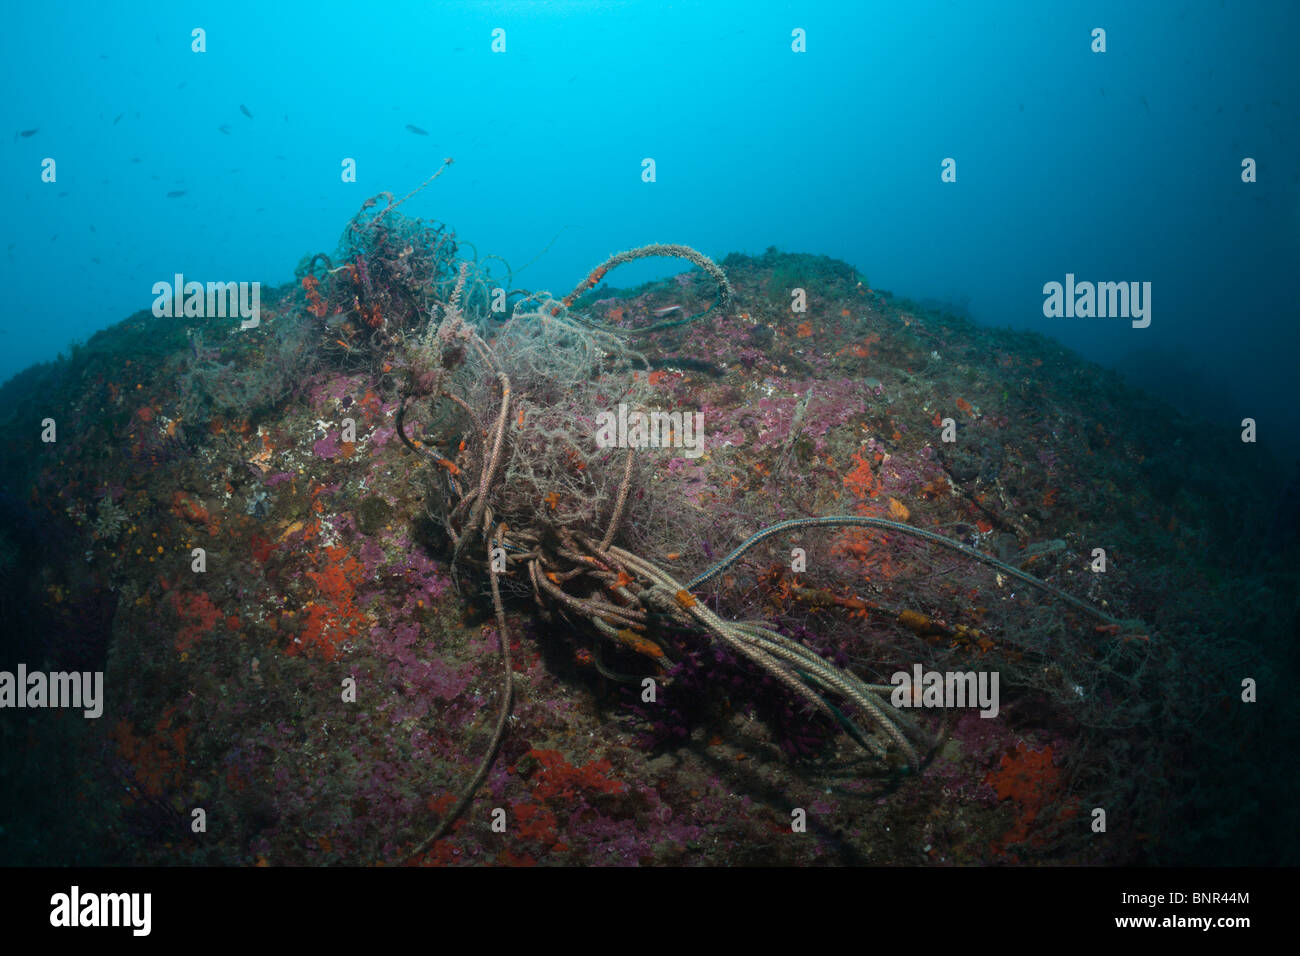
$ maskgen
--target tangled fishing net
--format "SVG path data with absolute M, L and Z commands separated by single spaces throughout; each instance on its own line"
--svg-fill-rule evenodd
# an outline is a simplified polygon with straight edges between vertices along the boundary
M 467 258 L 446 228 L 397 214 L 402 201 L 385 192 L 363 206 L 344 234 L 338 263 L 317 255 L 302 277 L 309 309 L 326 322 L 327 336 L 350 361 L 370 361 L 401 397 L 397 423 L 401 440 L 427 462 L 427 508 L 446 533 L 450 564 L 460 586 L 490 593 L 498 626 L 503 682 L 493 740 L 454 807 L 412 856 L 446 834 L 485 778 L 505 730 L 512 700 L 506 601 L 585 626 L 610 652 L 639 659 L 648 673 L 663 677 L 670 662 L 693 646 L 720 645 L 737 664 L 770 680 L 885 767 L 919 767 L 935 742 L 935 731 L 888 701 L 894 687 L 860 677 L 861 665 L 921 659 L 927 646 L 885 648 L 873 658 L 860 624 L 884 618 L 917 638 L 938 635 L 972 643 L 991 633 L 1027 651 L 1068 630 L 1060 613 L 1035 617 L 1022 600 L 1005 600 L 977 626 L 958 623 L 973 577 L 960 589 L 934 573 L 936 554 L 1026 586 L 1056 605 L 1118 629 L 1124 622 L 1014 566 L 935 531 L 865 514 L 815 515 L 780 520 L 782 491 L 766 505 L 695 493 L 653 450 L 598 447 L 597 416 L 622 404 L 632 411 L 654 411 L 648 361 L 636 346 L 648 335 L 729 311 L 735 296 L 724 273 L 713 261 L 686 246 L 654 245 L 613 256 L 563 298 L 509 288 L 509 267 Z M 717 288 L 713 304 L 699 314 L 626 330 L 608 327 L 579 309 L 583 294 L 620 263 L 653 256 L 685 257 Z M 887 549 L 894 573 L 877 595 L 863 598 L 850 563 L 813 584 L 786 581 L 771 553 L 793 534 L 837 533 L 844 549 Z M 711 536 L 740 542 L 723 558 L 709 561 L 694 544 Z M 1013 678 L 1043 682 L 1043 668 L 1008 661 Z M 710 447 L 707 463 L 716 474 L 726 473 L 728 450 Z M 1055 675 L 1048 682 L 1068 695 L 1069 676 Z M 834 653 L 851 639 L 859 649 L 847 659 Z M 1013 626 L 1017 614 L 1032 618 L 1029 626 Z M 840 643 L 815 638 L 837 630 Z M 779 590 L 785 602 L 763 599 Z

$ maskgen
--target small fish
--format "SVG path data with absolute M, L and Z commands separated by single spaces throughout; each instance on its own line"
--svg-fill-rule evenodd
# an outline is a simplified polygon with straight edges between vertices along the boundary
M 661 309 L 653 310 L 652 315 L 657 318 L 666 316 L 672 313 L 681 311 L 682 307 L 679 305 L 673 305 Z
M 24 130 L 20 131 L 19 135 L 24 138 L 28 138 L 36 134 L 39 130 L 39 128 L 32 128 L 34 129 Z
M 226 135 L 230 135 L 230 128 L 226 125 L 222 125 L 218 127 L 219 131 Z
M 186 194 L 187 190 L 174 190 L 166 193 L 166 198 L 178 198 Z
M 425 136 L 429 135 L 427 131 L 411 124 L 407 124 L 405 128 L 409 131 L 415 134 Z
M 241 103 L 239 106 L 240 111 L 248 118 L 253 118 L 253 115 L 245 105 Z
M 113 120 L 112 125 L 116 125 L 122 119 L 125 114 L 121 113 Z
M 97 264 L 101 264 L 101 260 L 97 257 L 93 257 L 92 256 L 91 261 Z

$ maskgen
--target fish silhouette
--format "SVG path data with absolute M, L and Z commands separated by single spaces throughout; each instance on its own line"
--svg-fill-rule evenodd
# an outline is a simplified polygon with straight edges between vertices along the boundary
M 427 131 L 411 124 L 407 124 L 405 128 L 409 131 L 415 134 L 424 136 L 428 135 Z
M 24 138 L 28 138 L 35 134 L 39 131 L 39 128 L 35 128 L 28 130 L 22 130 L 19 135 Z
M 174 190 L 166 193 L 166 198 L 178 198 L 185 195 L 187 191 L 185 190 Z
M 253 118 L 253 115 L 245 105 L 241 103 L 239 107 L 240 110 L 246 117 Z

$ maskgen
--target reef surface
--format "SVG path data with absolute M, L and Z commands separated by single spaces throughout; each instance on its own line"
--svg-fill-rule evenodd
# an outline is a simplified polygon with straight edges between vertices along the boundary
M 840 261 L 773 251 L 723 260 L 736 300 L 727 312 L 637 341 L 649 365 L 641 375 L 660 406 L 703 416 L 703 450 L 651 449 L 655 480 L 673 481 L 678 508 L 651 515 L 629 501 L 627 522 L 656 560 L 689 578 L 771 520 L 840 513 L 875 516 L 936 531 L 1142 628 L 1106 625 L 963 556 L 860 528 L 825 528 L 772 538 L 700 590 L 711 607 L 772 625 L 872 683 L 914 668 L 1000 674 L 997 716 L 970 707 L 914 711 L 934 741 L 916 770 L 875 760 L 765 676 L 710 644 L 613 647 L 562 613 L 540 608 L 526 583 L 506 589 L 515 697 L 502 749 L 468 811 L 415 861 L 438 864 L 711 865 L 1271 862 L 1283 853 L 1253 821 L 1294 819 L 1287 796 L 1258 769 L 1288 735 L 1270 702 L 1242 703 L 1243 678 L 1273 690 L 1294 659 L 1296 541 L 1275 523 L 1281 490 L 1273 472 L 1231 428 L 1218 432 L 1138 393 L 1041 336 L 986 328 L 891 296 Z M 132 317 L 0 389 L 7 444 L 0 456 L 5 666 L 105 671 L 104 713 L 0 710 L 4 864 L 390 864 L 403 862 L 451 806 L 487 748 L 500 689 L 497 625 L 482 583 L 451 578 L 448 541 L 428 498 L 461 437 L 411 417 L 412 448 L 397 434 L 403 393 L 384 367 L 352 360 L 348 332 L 328 315 L 311 277 L 266 293 L 258 335 L 229 320 Z M 632 290 L 598 287 L 581 300 L 609 329 L 633 328 L 706 309 L 714 288 L 698 269 Z M 326 339 L 338 343 L 325 360 L 299 361 Z M 53 418 L 58 440 L 41 442 L 42 421 Z M 791 311 L 794 288 L 805 290 L 806 311 Z

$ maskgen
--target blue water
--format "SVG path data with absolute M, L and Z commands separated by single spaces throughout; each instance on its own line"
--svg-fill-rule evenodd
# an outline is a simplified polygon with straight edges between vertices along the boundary
M 1042 332 L 1225 427 L 1256 417 L 1261 445 L 1289 456 L 1300 421 L 1292 390 L 1300 323 L 1294 277 L 1300 254 L 1300 174 L 1296 169 L 1300 6 L 1293 3 L 690 3 L 686 2 L 339 3 L 25 4 L 11 9 L 1 39 L 5 93 L 0 110 L 5 219 L 0 245 L 0 379 L 153 303 L 152 285 L 182 272 L 189 279 L 287 282 L 302 255 L 329 250 L 364 199 L 382 190 L 408 192 L 450 155 L 456 163 L 403 211 L 448 222 L 461 237 L 521 268 L 515 285 L 564 293 L 609 253 L 655 241 L 686 242 L 713 256 L 767 249 L 822 253 L 853 263 L 874 286 L 912 297 L 964 302 L 977 322 Z M 1151 326 L 1140 330 L 1124 319 L 1044 318 L 1042 286 L 1070 273 L 1082 281 L 1151 281 Z M 622 269 L 609 280 L 624 286 L 679 268 L 662 262 Z M 1242 158 L 1258 161 L 1257 183 L 1241 182 Z M 1107 53 L 1090 52 L 1093 28 L 1106 29 Z M 207 53 L 191 52 L 192 28 L 206 29 Z M 358 182 L 340 181 L 344 158 L 357 160 Z M 941 183 L 941 161 L 956 159 L 957 182 Z M 806 30 L 807 52 L 791 51 L 793 28 Z M 40 181 L 45 158 L 56 160 L 57 182 Z M 642 182 L 644 158 L 655 159 L 657 181 Z M 493 29 L 505 29 L 505 53 L 492 52 Z

